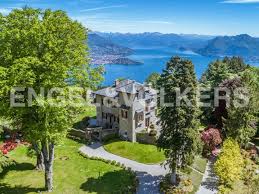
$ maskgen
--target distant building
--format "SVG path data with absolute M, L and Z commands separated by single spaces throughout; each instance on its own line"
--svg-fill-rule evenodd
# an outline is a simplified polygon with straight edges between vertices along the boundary
M 157 106 L 156 100 L 157 96 L 156 90 L 152 89 L 150 85 L 141 84 L 133 80 L 126 80 L 121 80 L 123 81 L 116 80 L 114 85 L 94 92 L 95 97 L 95 101 L 97 104 L 97 125 L 101 126 L 105 129 L 114 129 L 118 130 L 119 135 L 133 142 L 137 141 L 136 140 L 136 133 L 144 130 L 148 128 L 151 124 L 155 125 L 157 120 L 156 114 Z

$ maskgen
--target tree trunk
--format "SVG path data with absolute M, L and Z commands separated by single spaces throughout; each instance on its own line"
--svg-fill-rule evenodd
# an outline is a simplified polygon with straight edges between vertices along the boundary
M 45 166 L 44 165 L 44 159 L 42 151 L 39 147 L 40 146 L 36 143 L 33 143 L 33 147 L 36 153 L 37 157 L 36 170 L 44 170 Z
M 170 178 L 171 184 L 176 185 L 177 183 L 177 177 L 176 168 L 174 169 L 172 169 L 171 177 Z
M 46 143 L 43 147 L 43 152 L 45 168 L 45 187 L 48 192 L 52 192 L 53 188 L 53 171 L 54 153 L 54 144 L 52 143 Z
M 44 170 L 45 169 L 44 162 L 43 153 L 41 152 L 39 153 L 37 153 L 37 158 L 36 169 L 39 170 Z

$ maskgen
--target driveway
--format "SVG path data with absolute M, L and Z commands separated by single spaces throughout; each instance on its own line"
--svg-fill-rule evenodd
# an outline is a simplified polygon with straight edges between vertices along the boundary
M 87 155 L 91 157 L 98 157 L 103 158 L 107 160 L 114 160 L 123 164 L 127 167 L 129 167 L 134 171 L 135 171 L 139 180 L 139 186 L 137 190 L 137 194 L 159 194 L 159 184 L 161 180 L 165 175 L 169 173 L 169 169 L 165 169 L 163 166 L 156 164 L 158 165 L 149 165 L 136 162 L 113 154 L 106 151 L 100 143 L 95 143 L 87 147 L 86 145 L 81 147 L 80 151 Z

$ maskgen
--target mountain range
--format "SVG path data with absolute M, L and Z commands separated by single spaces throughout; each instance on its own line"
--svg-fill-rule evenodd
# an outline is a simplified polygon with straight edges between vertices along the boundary
M 241 56 L 245 58 L 254 57 L 259 57 L 259 39 L 257 38 L 252 37 L 246 34 L 240 34 L 242 35 L 233 36 L 229 36 L 217 37 L 209 41 L 207 45 L 203 48 L 202 48 L 196 51 L 202 55 L 211 56 L 220 56 L 218 57 L 225 56 Z
M 123 43 L 123 45 L 128 47 L 130 48 L 153 47 L 165 47 L 178 48 L 183 46 L 194 47 L 201 47 L 206 45 L 207 41 L 215 37 L 211 36 L 195 35 L 173 34 L 174 33 L 168 34 L 164 34 L 156 32 L 154 33 L 147 32 L 143 33 L 124 33 L 126 34 L 120 33 L 109 33 L 95 32 L 99 35 L 117 44 L 119 44 Z
M 252 37 L 246 34 L 243 34 L 235 36 L 212 36 L 189 34 L 190 35 L 180 34 L 173 34 L 151 33 L 148 32 L 136 34 L 132 33 L 110 33 L 96 32 L 89 35 L 89 44 L 91 55 L 93 59 L 93 63 L 99 64 L 104 63 L 115 64 L 123 62 L 126 64 L 135 64 L 139 63 L 126 57 L 134 53 L 135 48 L 140 48 L 167 47 L 176 50 L 189 50 L 205 56 L 221 57 L 226 56 L 240 56 L 249 61 L 259 61 L 259 38 Z

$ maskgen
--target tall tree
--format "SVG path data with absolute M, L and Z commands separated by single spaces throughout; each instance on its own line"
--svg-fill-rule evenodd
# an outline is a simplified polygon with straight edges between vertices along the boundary
M 0 62 L 0 89 L 0 112 L 3 116 L 20 124 L 28 140 L 39 145 L 44 161 L 45 167 L 45 180 L 46 190 L 50 191 L 54 188 L 52 180 L 53 173 L 54 146 L 66 133 L 73 119 L 72 115 L 76 115 L 77 111 L 73 107 L 69 106 L 65 103 L 61 106 L 56 106 L 59 101 L 60 92 L 54 91 L 52 97 L 52 101 L 48 97 L 48 91 L 57 87 L 65 89 L 67 92 L 70 86 L 78 86 L 86 88 L 94 88 L 102 79 L 102 75 L 103 69 L 99 67 L 95 68 L 88 64 L 87 41 L 87 30 L 79 23 L 69 18 L 65 12 L 61 11 L 57 11 L 34 9 L 26 7 L 21 10 L 13 10 L 9 15 L 5 16 L 0 15 Z M 12 101 L 10 97 L 14 87 L 21 87 L 26 89 L 17 93 L 24 96 L 22 99 L 16 99 L 20 103 L 24 103 L 24 106 L 18 108 L 10 105 Z M 39 98 L 29 98 L 30 91 L 29 87 L 33 88 L 36 94 L 41 94 Z M 69 94 L 61 94 L 66 97 Z M 43 93 L 40 88 L 44 88 Z
M 227 109 L 227 117 L 224 123 L 224 130 L 226 131 L 226 135 L 235 139 L 238 143 L 242 145 L 246 145 L 256 133 L 256 126 L 255 124 L 258 120 L 259 96 L 258 88 L 259 88 L 259 68 L 249 68 L 243 72 L 241 76 L 234 79 L 224 81 L 221 85 L 230 89 L 231 93 L 230 98 L 230 103 Z M 245 103 L 244 99 L 249 100 Z
M 222 125 L 218 113 L 224 111 L 222 110 L 226 107 L 215 107 L 214 104 L 214 89 L 217 87 L 225 80 L 231 79 L 237 76 L 242 74 L 242 72 L 249 68 L 249 65 L 245 64 L 242 58 L 238 57 L 234 57 L 230 58 L 226 57 L 222 60 L 217 60 L 211 63 L 208 68 L 204 73 L 200 81 L 200 86 L 208 89 L 208 91 L 204 92 L 202 92 L 203 94 L 210 95 L 210 99 L 203 100 L 204 103 L 210 103 L 210 107 L 202 107 L 202 113 L 200 116 L 201 121 L 205 124 L 217 124 L 221 129 Z M 220 114 L 225 115 L 225 112 Z
M 208 95 L 211 97 L 208 99 L 203 99 L 202 102 L 210 104 L 210 106 L 208 107 L 201 107 L 201 112 L 200 119 L 203 124 L 215 124 L 217 123 L 217 119 L 215 117 L 213 113 L 215 109 L 214 104 L 214 88 L 218 87 L 221 82 L 226 79 L 230 77 L 231 75 L 229 71 L 228 65 L 219 60 L 215 60 L 217 61 L 212 62 L 202 76 L 200 83 L 200 87 L 207 89 L 201 93 L 204 95 Z
M 197 82 L 194 70 L 194 67 L 191 61 L 182 59 L 178 57 L 173 57 L 167 64 L 158 82 L 158 87 L 165 90 L 165 102 L 170 102 L 173 106 L 166 106 L 161 103 L 161 110 L 159 114 L 161 121 L 162 130 L 157 142 L 158 147 L 165 150 L 165 154 L 167 158 L 167 162 L 172 172 L 171 181 L 174 185 L 176 182 L 176 178 L 177 168 L 183 168 L 192 163 L 195 155 L 200 149 L 200 141 L 197 124 L 197 113 L 198 109 L 197 104 Z M 185 89 L 187 91 L 186 96 L 181 99 L 177 94 L 184 93 Z M 179 99 L 181 103 L 179 105 Z M 184 101 L 188 99 L 188 102 Z

